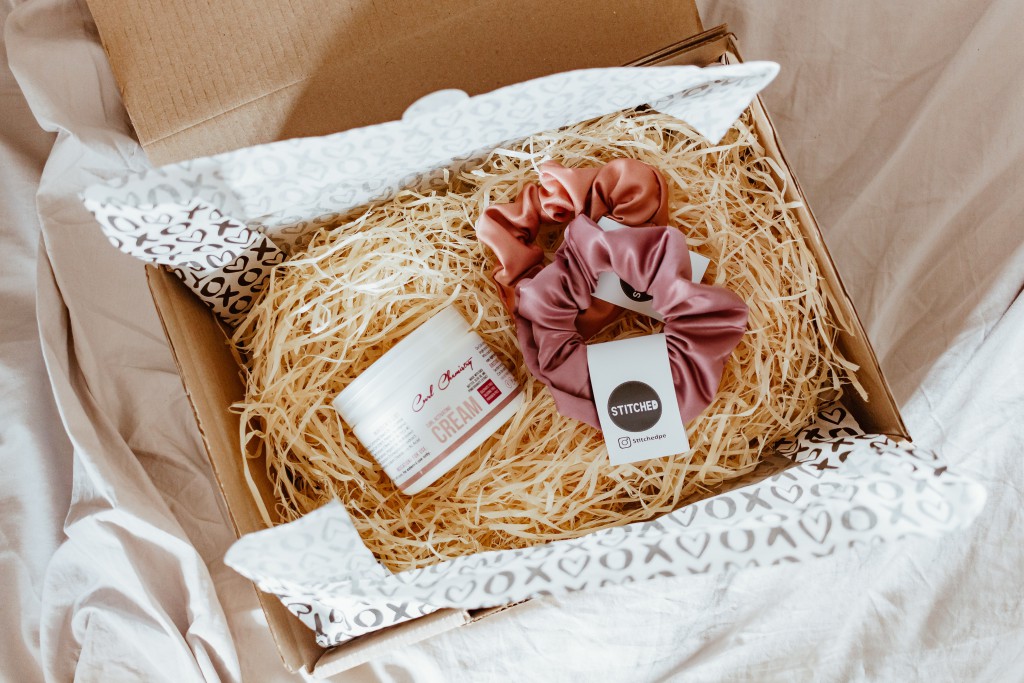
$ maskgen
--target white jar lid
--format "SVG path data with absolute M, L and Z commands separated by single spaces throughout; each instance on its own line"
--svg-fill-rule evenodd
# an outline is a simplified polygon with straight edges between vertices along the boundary
M 410 373 L 433 357 L 444 354 L 446 349 L 470 332 L 469 325 L 455 307 L 450 305 L 438 311 L 388 351 L 357 377 L 334 399 L 333 406 L 350 426 L 356 424 L 368 415 L 373 413 L 381 402 L 388 399 L 397 391 L 401 390 Z

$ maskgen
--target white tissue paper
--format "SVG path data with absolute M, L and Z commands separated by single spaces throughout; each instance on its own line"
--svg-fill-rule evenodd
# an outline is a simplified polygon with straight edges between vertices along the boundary
M 324 647 L 446 607 L 472 609 L 503 605 L 538 596 L 665 577 L 724 572 L 734 569 L 803 561 L 906 536 L 933 536 L 969 525 L 985 505 L 984 487 L 947 469 L 934 453 L 881 436 L 864 434 L 845 408 L 833 405 L 797 435 L 778 444 L 776 459 L 760 466 L 755 475 L 766 478 L 684 507 L 651 521 L 631 524 L 522 550 L 493 551 L 457 558 L 421 569 L 392 574 L 375 561 L 340 503 L 332 502 L 294 522 L 245 536 L 231 547 L 224 561 L 268 592 L 278 595 L 289 609 L 317 633 L 317 641 Z
M 88 188 L 81 197 L 115 247 L 144 261 L 167 265 L 215 312 L 230 323 L 236 323 L 252 303 L 272 267 L 282 261 L 297 239 L 314 229 L 335 223 L 343 212 L 373 200 L 386 198 L 406 186 L 422 187 L 442 178 L 440 172 L 496 147 L 532 134 L 647 103 L 684 120 L 711 142 L 718 142 L 756 95 L 777 75 L 777 63 L 752 62 L 738 65 L 610 68 L 565 72 L 509 86 L 468 99 L 447 98 L 439 108 L 418 108 L 400 120 L 321 137 L 294 139 L 170 165 Z

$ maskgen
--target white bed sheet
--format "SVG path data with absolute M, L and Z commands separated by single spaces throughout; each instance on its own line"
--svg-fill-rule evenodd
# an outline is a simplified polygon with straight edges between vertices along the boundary
M 726 20 L 739 36 L 747 58 L 774 58 L 784 70 L 765 98 L 900 402 L 912 435 L 988 486 L 989 504 L 973 527 L 937 541 L 911 540 L 797 566 L 751 569 L 725 576 L 672 579 L 542 600 L 393 653 L 336 678 L 342 681 L 637 680 L 1024 680 L 1024 532 L 1019 515 L 1024 503 L 1024 301 L 1024 129 L 1024 47 L 1017 35 L 1024 9 L 1018 1 L 813 3 L 805 2 L 717 3 L 701 8 L 706 26 Z M 5 4 L 5 41 L 12 71 L 0 69 L 0 373 L 0 577 L 7 598 L 0 622 L 8 635 L 0 649 L 2 678 L 14 680 L 287 681 L 250 585 L 220 563 L 232 535 L 138 263 L 110 248 L 74 194 L 87 184 L 140 166 L 141 158 L 86 8 L 80 0 L 30 0 Z

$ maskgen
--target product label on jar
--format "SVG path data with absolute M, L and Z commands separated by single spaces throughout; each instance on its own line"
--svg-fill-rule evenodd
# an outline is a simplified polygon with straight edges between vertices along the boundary
M 409 373 L 407 390 L 395 393 L 389 410 L 385 410 L 377 417 L 361 421 L 354 429 L 356 436 L 400 488 L 407 489 L 473 437 L 484 438 L 490 434 L 479 434 L 481 429 L 520 394 L 521 390 L 515 379 L 489 347 L 476 335 L 468 335 L 456 348 L 439 349 L 438 355 L 453 360 L 437 364 L 431 359 Z
M 619 278 L 615 273 L 609 272 L 599 273 L 597 285 L 593 293 L 594 297 L 637 312 L 661 321 L 664 317 L 656 311 L 652 304 L 653 297 L 645 292 L 638 291 L 629 284 Z M 711 261 L 706 257 L 690 250 L 691 282 L 700 283 Z M 603 230 L 608 231 L 623 229 L 628 227 L 604 216 L 597 223 Z
M 592 389 L 601 427 L 611 463 L 621 464 L 685 453 L 690 448 L 679 410 L 669 362 L 666 337 L 663 333 L 587 346 L 587 353 Z

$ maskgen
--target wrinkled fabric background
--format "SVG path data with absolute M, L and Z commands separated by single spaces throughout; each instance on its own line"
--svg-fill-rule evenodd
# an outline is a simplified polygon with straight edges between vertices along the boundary
M 752 569 L 724 576 L 662 581 L 540 600 L 409 647 L 335 678 L 340 681 L 659 680 L 1007 680 L 1024 679 L 1024 530 L 1020 521 L 1024 484 L 1024 191 L 1024 45 L 1018 39 L 1024 8 L 1017 0 L 971 2 L 746 3 L 700 3 L 705 25 L 729 22 L 747 58 L 776 59 L 784 69 L 764 97 L 915 438 L 988 486 L 989 503 L 973 527 L 935 541 L 910 540 L 794 566 Z M 84 3 L 73 0 L 7 0 L 1 7 L 7 58 L 0 75 L 0 583 L 4 591 L 0 671 L 7 680 L 298 681 L 281 666 L 250 585 L 220 561 L 233 537 L 144 281 L 142 265 L 107 245 L 74 194 L 86 185 L 139 167 L 142 160 Z

